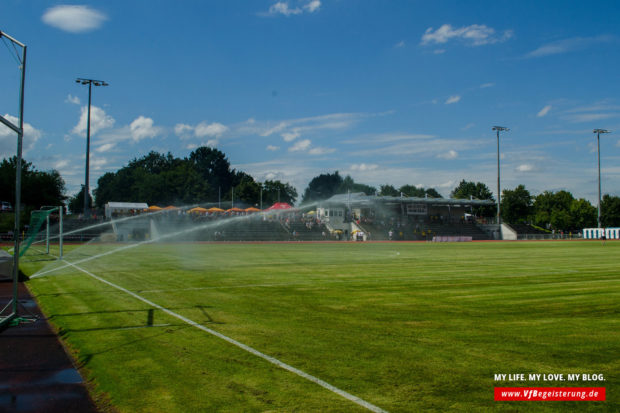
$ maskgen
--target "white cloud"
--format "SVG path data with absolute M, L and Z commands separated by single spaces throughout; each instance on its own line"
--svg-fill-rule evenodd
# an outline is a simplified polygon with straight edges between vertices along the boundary
M 454 96 L 450 96 L 445 102 L 446 106 L 448 104 L 453 104 L 458 102 L 461 100 L 461 96 L 457 95 L 452 95 Z
M 307 3 L 307 4 L 303 6 L 304 9 L 310 13 L 313 13 L 319 10 L 321 6 L 321 1 L 319 0 L 312 0 Z
M 81 103 L 79 98 L 70 94 L 69 94 L 64 102 L 78 105 Z
M 463 131 L 464 131 L 468 130 L 475 126 L 475 123 L 468 123 L 468 124 L 464 126 L 464 127 L 460 129 Z
M 322 155 L 332 153 L 336 151 L 337 150 L 333 148 L 315 147 L 313 148 L 312 148 L 307 152 L 311 155 Z
M 288 149 L 291 152 L 301 151 L 305 151 L 309 149 L 311 144 L 311 141 L 307 139 L 303 140 L 301 140 L 297 142 L 293 146 Z
M 54 169 L 58 170 L 67 167 L 69 164 L 70 163 L 66 160 L 60 160 L 54 164 Z
M 454 28 L 449 24 L 445 24 L 434 31 L 432 27 L 428 28 L 422 37 L 421 45 L 436 44 L 444 44 L 453 39 L 462 41 L 471 46 L 478 46 L 497 43 L 505 41 L 512 37 L 513 33 L 511 30 L 506 30 L 500 35 L 496 34 L 495 29 L 487 26 L 474 24 L 469 26 L 458 28 Z
M 138 116 L 130 125 L 131 134 L 134 141 L 139 141 L 145 138 L 152 138 L 160 134 L 161 134 L 161 128 L 153 126 L 155 122 L 150 118 L 142 116 Z
M 536 170 L 535 166 L 531 164 L 521 164 L 516 167 L 516 171 L 521 172 L 532 172 Z
M 269 151 L 276 151 L 280 149 L 280 147 L 279 146 L 269 145 L 265 148 Z
M 91 158 L 90 163 L 90 167 L 92 170 L 96 170 L 98 171 L 102 170 L 104 166 L 108 164 L 108 160 L 106 158 L 98 157 L 94 157 L 96 158 Z
M 194 130 L 195 137 L 203 137 L 207 136 L 216 138 L 219 137 L 228 130 L 228 127 L 220 123 L 215 122 L 208 125 L 206 122 L 202 122 L 196 126 Z
M 371 164 L 362 163 L 358 164 L 354 164 L 349 167 L 353 171 L 372 171 L 378 169 L 378 165 L 376 164 Z
M 437 155 L 437 159 L 438 158 L 449 160 L 452 160 L 458 158 L 458 152 L 454 150 L 448 150 L 450 151 Z
M 197 143 L 187 144 L 185 148 L 189 150 L 193 150 L 199 147 L 209 147 L 216 148 L 219 143 L 220 142 L 216 139 L 211 139 L 207 141 L 201 143 Z
M 0 124 L 0 157 L 10 157 L 16 155 L 17 147 L 16 148 L 17 134 L 3 124 Z M 22 145 L 23 152 L 26 152 L 34 147 L 35 143 L 39 140 L 42 135 L 41 131 L 33 127 L 31 124 L 24 122 L 24 133 Z M 5 113 L 4 118 L 18 127 L 18 118 Z
M 371 156 L 375 158 L 382 156 L 398 158 L 415 156 L 424 157 L 437 157 L 441 155 L 444 157 L 454 151 L 458 156 L 458 151 L 470 151 L 474 148 L 488 146 L 488 141 L 482 140 L 448 139 L 435 137 L 431 135 L 403 135 L 403 137 L 412 136 L 418 136 L 418 138 L 400 139 L 385 137 L 377 134 L 375 138 L 371 135 L 365 140 L 358 143 L 357 147 L 361 147 L 361 149 L 351 151 L 348 155 L 362 157 Z
M 593 37 L 577 37 L 559 40 L 545 44 L 529 53 L 524 57 L 529 58 L 533 58 L 565 53 L 573 51 L 583 50 L 594 45 L 609 42 L 616 40 L 615 36 L 604 35 Z
M 107 152 L 115 147 L 117 145 L 114 143 L 107 143 L 98 147 L 95 151 L 99 153 L 102 153 Z
M 175 125 L 174 130 L 175 134 L 180 137 L 184 137 L 188 135 L 186 134 L 192 133 L 194 128 L 192 126 L 185 124 L 179 124 Z
M 400 48 L 405 47 L 406 44 L 404 40 L 402 40 L 393 46 L 396 48 Z
M 53 27 L 72 33 L 81 33 L 91 31 L 99 28 L 107 18 L 105 14 L 99 11 L 83 5 L 61 5 L 48 8 L 42 17 L 43 22 Z
M 289 124 L 288 122 L 280 122 L 280 123 L 273 127 L 269 128 L 266 130 L 260 133 L 260 136 L 266 137 L 271 135 L 275 133 L 278 133 L 285 129 Z M 253 125 L 256 122 L 252 122 Z
M 488 82 L 490 83 L 485 83 L 481 85 L 480 86 L 481 89 L 488 88 L 495 86 L 495 83 Z
M 435 54 L 443 54 L 447 51 L 444 49 L 437 49 L 432 52 Z
M 195 126 L 180 123 L 180 124 L 175 125 L 174 130 L 176 135 L 183 139 L 188 139 L 193 137 L 202 138 L 206 137 L 219 138 L 230 129 L 226 126 L 218 122 L 208 123 L 204 121 Z
M 296 139 L 303 134 L 314 133 L 318 131 L 347 129 L 365 118 L 385 115 L 387 113 L 334 113 L 330 114 L 303 118 L 289 119 L 275 122 L 251 120 L 252 122 L 244 122 L 233 127 L 232 134 L 249 135 L 258 135 L 263 137 L 267 137 L 276 134 L 280 134 L 285 141 L 289 142 Z
M 303 12 L 301 8 L 296 8 L 290 9 L 287 2 L 277 2 L 270 6 L 268 14 L 273 15 L 281 14 L 287 16 L 300 14 Z
M 620 117 L 620 113 L 584 113 L 580 114 L 575 114 L 564 118 L 573 123 L 589 122 L 599 120 L 607 119 L 616 117 Z
M 449 180 L 438 185 L 436 186 L 443 189 L 450 189 L 450 190 L 457 186 L 456 181 L 454 180 Z
M 268 12 L 264 13 L 260 13 L 258 14 L 264 16 L 268 16 L 285 15 L 283 16 L 299 15 L 305 13 L 314 13 L 319 11 L 321 6 L 321 0 L 310 0 L 301 7 L 290 7 L 288 1 L 278 1 L 270 6 Z
M 537 117 L 543 117 L 547 115 L 548 113 L 552 108 L 552 106 L 550 105 L 546 105 L 537 113 Z
M 107 115 L 103 109 L 95 106 L 91 106 L 91 112 L 90 133 L 92 138 L 98 131 L 115 126 L 115 120 L 111 116 Z M 82 136 L 86 136 L 88 112 L 87 106 L 83 106 L 81 109 L 81 115 L 77 125 L 73 128 L 72 133 L 77 134 Z
M 561 118 L 572 123 L 590 122 L 607 119 L 620 117 L 620 106 L 611 104 L 606 101 L 602 101 L 588 106 L 581 106 L 566 110 L 562 113 Z
M 363 144 L 369 144 L 374 145 L 379 144 L 383 147 L 385 143 L 388 143 L 404 141 L 424 141 L 435 138 L 435 135 L 425 134 L 392 133 L 385 133 L 383 134 L 371 134 L 364 137 L 343 141 L 343 143 L 356 145 Z
M 292 130 L 294 131 L 282 133 L 281 135 L 286 142 L 290 142 L 294 140 L 298 137 L 300 136 L 300 134 L 298 130 Z

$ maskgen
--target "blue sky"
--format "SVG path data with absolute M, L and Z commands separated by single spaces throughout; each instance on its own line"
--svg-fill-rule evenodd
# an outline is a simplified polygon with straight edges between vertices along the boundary
M 620 32 L 620 4 L 613 1 L 439 1 L 387 0 L 119 1 L 64 3 L 36 0 L 4 0 L 0 6 L 0 29 L 28 45 L 25 120 L 27 124 L 24 157 L 40 170 L 57 169 L 65 179 L 69 194 L 75 194 L 84 180 L 86 87 L 75 83 L 77 76 L 104 80 L 111 86 L 93 89 L 91 189 L 103 172 L 116 170 L 152 150 L 184 157 L 199 145 L 215 146 L 227 155 L 233 167 L 249 173 L 259 180 L 278 179 L 293 184 L 301 193 L 313 176 L 337 170 L 361 183 L 433 186 L 446 197 L 461 179 L 484 182 L 496 192 L 496 138 L 491 126 L 500 125 L 512 129 L 501 136 L 502 189 L 522 184 L 533 193 L 564 189 L 595 202 L 597 194 L 595 127 L 614 131 L 601 137 L 603 193 L 620 194 Z M 0 114 L 17 116 L 18 67 L 9 47 L 0 43 Z M 0 125 L 0 151 L 3 158 L 15 154 L 15 135 Z

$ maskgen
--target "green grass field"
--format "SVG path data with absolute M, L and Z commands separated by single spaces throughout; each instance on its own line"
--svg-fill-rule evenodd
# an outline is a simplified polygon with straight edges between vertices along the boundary
M 224 244 L 148 244 L 77 264 L 81 268 L 172 311 L 316 377 L 389 412 L 448 411 L 620 411 L 620 242 L 577 242 L 449 243 L 410 243 Z M 29 288 L 74 354 L 97 394 L 104 395 L 120 412 L 263 412 L 351 412 L 367 410 L 349 400 L 174 317 L 132 296 L 69 266 L 28 282 Z M 493 387 L 524 386 L 606 387 L 606 402 L 494 402 Z M 494 382 L 494 373 L 587 373 L 604 375 L 605 382 Z M 72 263 L 101 251 L 110 251 L 123 245 L 92 245 L 76 247 L 65 258 Z M 21 266 L 28 275 L 59 265 L 43 261 L 26 261 Z

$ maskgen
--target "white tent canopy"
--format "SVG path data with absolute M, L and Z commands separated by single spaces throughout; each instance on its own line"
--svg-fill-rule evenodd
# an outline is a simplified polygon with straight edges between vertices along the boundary
M 126 213 L 132 210 L 139 210 L 141 211 L 148 208 L 148 204 L 146 203 L 119 202 L 108 202 L 105 206 L 105 214 L 106 218 L 111 218 L 113 213 Z

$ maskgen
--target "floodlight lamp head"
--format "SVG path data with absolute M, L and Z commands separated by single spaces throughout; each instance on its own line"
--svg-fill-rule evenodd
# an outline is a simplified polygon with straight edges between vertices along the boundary
M 491 129 L 493 130 L 500 131 L 509 131 L 510 129 L 506 127 L 499 126 L 495 126 Z
M 611 133 L 611 131 L 603 129 L 594 129 L 593 132 L 594 133 L 600 134 L 603 133 Z

